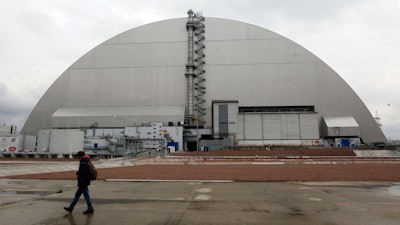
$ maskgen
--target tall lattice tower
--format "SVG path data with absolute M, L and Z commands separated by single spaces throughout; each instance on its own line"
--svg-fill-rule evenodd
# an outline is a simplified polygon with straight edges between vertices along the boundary
M 186 115 L 188 126 L 199 126 L 203 127 L 206 123 L 204 118 L 206 113 L 205 106 L 205 95 L 206 91 L 204 74 L 205 75 L 204 65 L 205 65 L 204 43 L 205 39 L 205 31 L 204 18 L 201 13 L 194 13 L 191 9 L 188 12 L 188 21 L 186 25 L 188 33 L 188 61 L 186 65 L 186 71 L 185 75 L 187 79 L 187 96 Z

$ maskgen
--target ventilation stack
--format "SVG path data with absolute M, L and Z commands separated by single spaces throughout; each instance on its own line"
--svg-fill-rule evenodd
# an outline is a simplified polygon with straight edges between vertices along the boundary
M 206 91 L 205 84 L 205 71 L 204 67 L 205 63 L 205 56 L 204 52 L 205 44 L 204 45 L 205 37 L 205 32 L 204 17 L 199 13 L 194 13 L 191 9 L 188 12 L 188 21 L 186 25 L 188 33 L 188 61 L 186 65 L 186 71 L 185 75 L 187 80 L 187 103 L 186 112 L 187 124 L 190 126 L 197 126 L 204 127 L 205 121 L 204 117 L 206 113 L 205 104 L 205 95 Z

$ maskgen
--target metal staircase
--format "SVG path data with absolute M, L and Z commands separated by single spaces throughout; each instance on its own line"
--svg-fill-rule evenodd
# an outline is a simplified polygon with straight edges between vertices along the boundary
M 186 115 L 187 121 L 184 122 L 190 126 L 197 126 L 204 127 L 205 123 L 205 116 L 206 112 L 205 105 L 205 97 L 206 91 L 204 74 L 205 76 L 205 71 L 204 67 L 205 63 L 205 56 L 204 51 L 205 47 L 204 43 L 205 39 L 205 32 L 204 17 L 199 13 L 194 13 L 191 9 L 188 12 L 188 22 L 185 24 L 188 32 L 188 61 L 186 65 L 186 71 L 185 75 L 187 79 L 187 100 Z

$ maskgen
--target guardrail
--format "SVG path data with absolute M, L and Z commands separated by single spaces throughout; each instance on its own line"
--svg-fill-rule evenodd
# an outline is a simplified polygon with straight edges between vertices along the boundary
M 0 152 L 0 158 L 56 158 L 60 155 L 58 153 L 40 152 Z
M 32 158 L 30 159 L 39 158 L 72 158 L 74 157 L 74 153 L 70 153 L 66 154 L 62 153 L 37 152 L 12 152 L 6 151 L 8 152 L 0 152 L 0 158 Z M 96 157 L 101 158 L 117 158 L 121 157 L 138 158 L 145 158 L 159 156 L 163 156 L 163 153 L 164 154 L 162 150 L 152 149 L 143 149 L 136 152 L 127 154 L 125 155 L 122 154 L 116 155 L 113 153 L 93 153 L 89 152 L 86 154 L 89 154 L 92 158 Z

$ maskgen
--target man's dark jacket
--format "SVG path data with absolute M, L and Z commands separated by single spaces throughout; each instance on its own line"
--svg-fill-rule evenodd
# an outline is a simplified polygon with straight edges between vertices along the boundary
M 79 170 L 76 172 L 78 181 L 78 187 L 86 187 L 90 185 L 90 180 L 91 182 L 90 175 L 90 171 L 88 163 L 90 160 L 89 156 L 86 153 L 80 160 Z

